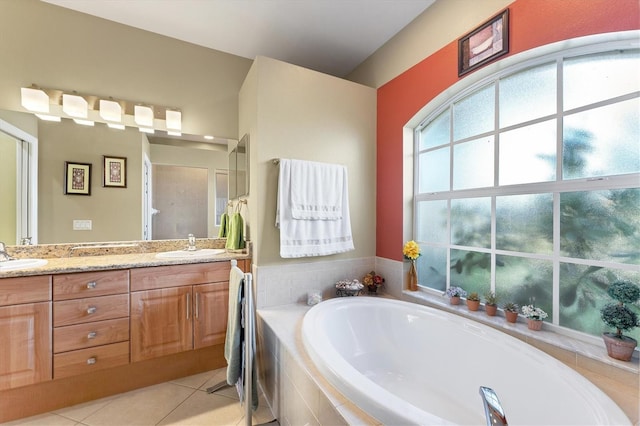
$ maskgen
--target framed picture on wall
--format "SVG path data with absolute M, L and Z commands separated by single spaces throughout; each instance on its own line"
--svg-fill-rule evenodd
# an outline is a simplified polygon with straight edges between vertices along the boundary
M 91 195 L 91 189 L 90 185 L 91 179 L 91 170 L 92 164 L 66 161 L 65 164 L 64 194 L 69 195 Z
M 461 76 L 482 66 L 509 52 L 509 10 L 506 9 L 463 37 L 458 40 L 458 75 Z
M 103 187 L 109 187 L 126 188 L 127 184 L 126 179 L 126 157 L 104 156 L 103 158 Z

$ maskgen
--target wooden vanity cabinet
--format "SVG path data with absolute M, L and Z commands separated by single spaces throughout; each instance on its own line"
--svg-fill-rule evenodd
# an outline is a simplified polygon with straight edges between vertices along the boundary
M 57 379 L 96 371 L 129 363 L 129 270 L 111 270 L 53 275 L 53 378 Z
M 135 362 L 218 344 L 223 344 L 225 339 L 228 304 L 228 282 L 230 267 L 229 262 L 206 263 L 131 269 L 131 361 Z
M 0 279 L 0 390 L 10 389 L 46 381 L 52 379 L 51 359 L 51 275 L 42 276 L 9 278 Z

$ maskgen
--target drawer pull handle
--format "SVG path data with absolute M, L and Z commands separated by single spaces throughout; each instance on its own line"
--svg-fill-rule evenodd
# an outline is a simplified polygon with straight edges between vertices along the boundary
M 186 319 L 189 320 L 190 318 L 190 308 L 191 302 L 190 293 L 186 293 L 186 304 L 185 302 L 186 308 Z
M 88 365 L 92 365 L 96 364 L 97 360 L 96 357 L 92 357 L 87 359 L 87 363 Z
M 90 314 L 94 314 L 97 310 L 98 309 L 94 306 L 90 306 L 87 310 L 87 314 L 92 315 Z
M 199 292 L 196 292 L 195 297 L 195 318 L 198 319 L 199 319 Z
M 89 289 L 95 289 L 97 285 L 98 284 L 94 281 L 90 281 L 92 282 L 88 282 L 86 288 Z
M 97 332 L 93 331 L 92 331 L 88 333 L 87 337 L 88 339 L 92 339 L 96 338 L 97 334 Z

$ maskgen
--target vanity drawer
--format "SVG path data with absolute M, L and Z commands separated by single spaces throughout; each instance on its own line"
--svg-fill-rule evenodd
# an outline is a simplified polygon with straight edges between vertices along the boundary
M 96 347 L 78 350 L 54 355 L 53 362 L 53 378 L 57 379 L 96 371 L 118 366 L 129 364 L 129 341 Z
M 119 319 L 101 321 L 55 328 L 53 329 L 53 343 L 54 353 L 58 353 L 119 342 L 129 341 L 129 318 L 121 318 Z
M 0 306 L 4 306 L 27 303 L 42 302 L 51 300 L 51 275 L 45 275 L 43 276 L 17 277 L 13 278 L 4 278 L 0 279 Z
M 54 275 L 53 280 L 53 301 L 117 294 L 128 293 L 129 289 L 129 270 L 116 270 L 114 271 L 101 271 Z
M 228 261 L 222 262 L 214 262 L 193 264 L 162 266 L 142 268 L 135 268 L 131 270 L 131 291 L 138 291 L 199 284 L 228 281 L 231 267 Z
M 125 317 L 129 317 L 129 294 L 124 294 L 120 295 L 105 296 L 90 298 L 53 302 L 53 323 L 55 328 L 56 327 Z

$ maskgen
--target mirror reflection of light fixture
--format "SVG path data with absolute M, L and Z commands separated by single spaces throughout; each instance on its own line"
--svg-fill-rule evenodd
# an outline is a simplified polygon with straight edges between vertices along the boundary
M 205 134 L 204 139 L 209 140 L 213 140 L 214 138 L 215 137 L 210 135 L 206 135 Z
M 151 128 L 153 127 L 154 114 L 152 109 L 150 107 L 138 105 L 135 105 L 134 110 L 134 117 L 135 123 L 142 127 Z
M 99 113 L 101 117 L 105 120 L 110 122 L 121 123 L 122 121 L 122 109 L 119 103 L 114 101 L 101 99 L 99 102 Z
M 57 122 L 61 122 L 61 117 L 49 115 L 41 114 L 37 114 L 36 112 L 35 116 L 42 120 L 46 121 Z
M 94 121 L 82 119 L 75 119 L 74 117 L 73 121 L 77 124 L 85 126 L 94 126 Z
M 43 90 L 31 88 L 26 88 L 22 87 L 21 90 L 21 103 L 23 107 L 30 111 L 34 112 L 45 113 L 49 113 L 49 97 Z
M 80 96 L 67 94 L 63 94 L 63 112 L 69 116 L 82 119 L 86 119 L 88 116 L 88 103 L 84 98 Z
M 125 130 L 125 125 L 123 124 L 111 123 L 107 123 L 107 126 L 112 129 L 123 130 Z
M 155 132 L 153 128 L 139 127 L 139 131 L 143 133 L 154 134 L 154 132 Z

